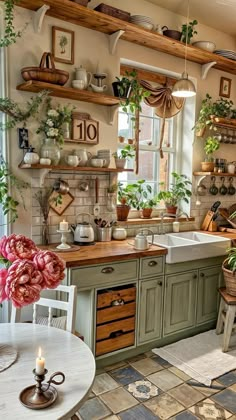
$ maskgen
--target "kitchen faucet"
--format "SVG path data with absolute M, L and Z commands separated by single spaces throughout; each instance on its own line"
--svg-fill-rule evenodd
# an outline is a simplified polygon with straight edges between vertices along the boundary
M 188 221 L 189 221 L 189 217 L 187 213 L 186 212 L 180 211 L 181 212 L 175 215 L 176 219 L 177 219 L 182 216 L 185 216 L 187 220 Z
M 170 215 L 168 214 L 163 213 L 165 212 L 161 212 L 160 215 L 161 218 L 159 230 L 159 234 L 161 235 L 165 234 L 164 223 L 164 217 L 170 217 Z

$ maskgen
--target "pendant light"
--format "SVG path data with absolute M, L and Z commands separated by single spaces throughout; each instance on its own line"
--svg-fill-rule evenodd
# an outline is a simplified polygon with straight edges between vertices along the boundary
M 180 80 L 177 81 L 174 86 L 172 92 L 172 96 L 185 98 L 190 97 L 196 96 L 196 92 L 195 87 L 192 81 L 188 79 L 187 66 L 187 48 L 189 17 L 189 0 L 188 1 L 187 19 L 186 30 L 186 41 L 185 46 L 184 71 Z

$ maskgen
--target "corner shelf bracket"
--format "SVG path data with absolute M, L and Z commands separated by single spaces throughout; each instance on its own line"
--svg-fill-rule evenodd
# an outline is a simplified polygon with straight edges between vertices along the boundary
M 33 22 L 34 30 L 36 33 L 40 33 L 41 31 L 42 26 L 44 18 L 46 13 L 50 8 L 50 6 L 45 4 L 39 8 L 35 13 L 33 18 Z
M 43 188 L 44 186 L 44 182 L 46 177 L 51 170 L 52 169 L 40 169 L 39 172 L 39 178 L 32 178 L 32 181 L 31 186 L 37 188 Z M 38 172 L 37 170 L 37 174 L 38 176 Z
M 108 124 L 110 125 L 114 125 L 114 122 L 116 114 L 119 108 L 119 107 L 118 103 L 117 105 L 113 105 L 108 108 Z
M 119 31 L 112 33 L 114 34 L 109 35 L 109 51 L 111 55 L 114 55 L 116 51 L 117 44 L 119 39 L 125 32 L 124 30 L 119 30 Z
M 211 62 L 210 62 L 202 65 L 201 68 L 201 79 L 204 80 L 205 80 L 210 69 L 216 64 L 218 63 L 215 61 Z

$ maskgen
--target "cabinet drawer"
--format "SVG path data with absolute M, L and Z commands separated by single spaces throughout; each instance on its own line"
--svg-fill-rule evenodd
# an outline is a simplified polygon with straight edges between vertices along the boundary
M 101 309 L 97 311 L 97 325 L 116 320 L 129 317 L 135 315 L 136 306 L 136 302 L 132 302 L 123 305 L 108 307 L 110 308 Z
M 121 290 L 118 288 L 110 289 L 102 293 L 98 293 L 97 298 L 97 308 L 102 308 L 112 306 L 115 302 L 123 304 L 133 301 L 135 301 L 136 297 L 136 287 L 130 287 L 124 288 L 124 285 Z
M 134 331 L 135 327 L 135 318 L 133 315 L 133 317 L 113 322 L 103 325 L 98 326 L 96 329 L 96 341 L 102 340 L 110 338 L 116 338 L 116 337 L 121 335 L 121 334 L 129 332 Z
M 147 277 L 151 277 L 162 274 L 164 270 L 164 258 L 162 257 L 147 257 L 145 258 L 141 258 L 140 263 L 141 264 L 140 271 L 140 277 L 143 278 Z
M 135 335 L 134 331 L 129 333 L 120 335 L 120 336 L 101 341 L 96 343 L 96 356 L 98 356 L 104 354 L 133 345 L 134 345 L 135 339 Z
M 130 260 L 126 261 L 121 261 L 114 263 L 110 263 L 93 266 L 76 268 L 72 268 L 71 275 L 71 282 L 79 288 L 90 286 L 96 286 L 108 284 L 121 282 L 127 280 L 134 280 L 138 278 L 138 260 Z

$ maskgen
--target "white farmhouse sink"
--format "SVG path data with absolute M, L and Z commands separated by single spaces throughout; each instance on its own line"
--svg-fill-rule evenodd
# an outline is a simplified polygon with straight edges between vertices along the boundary
M 168 249 L 168 253 L 166 256 L 166 263 L 170 264 L 175 263 L 187 261 L 192 261 L 197 259 L 201 259 L 225 255 L 228 247 L 230 247 L 231 242 L 228 238 L 217 237 L 213 235 L 196 232 L 182 232 L 178 233 L 171 233 L 163 235 L 154 235 L 154 244 L 155 244 Z M 151 235 L 148 238 L 151 243 Z

